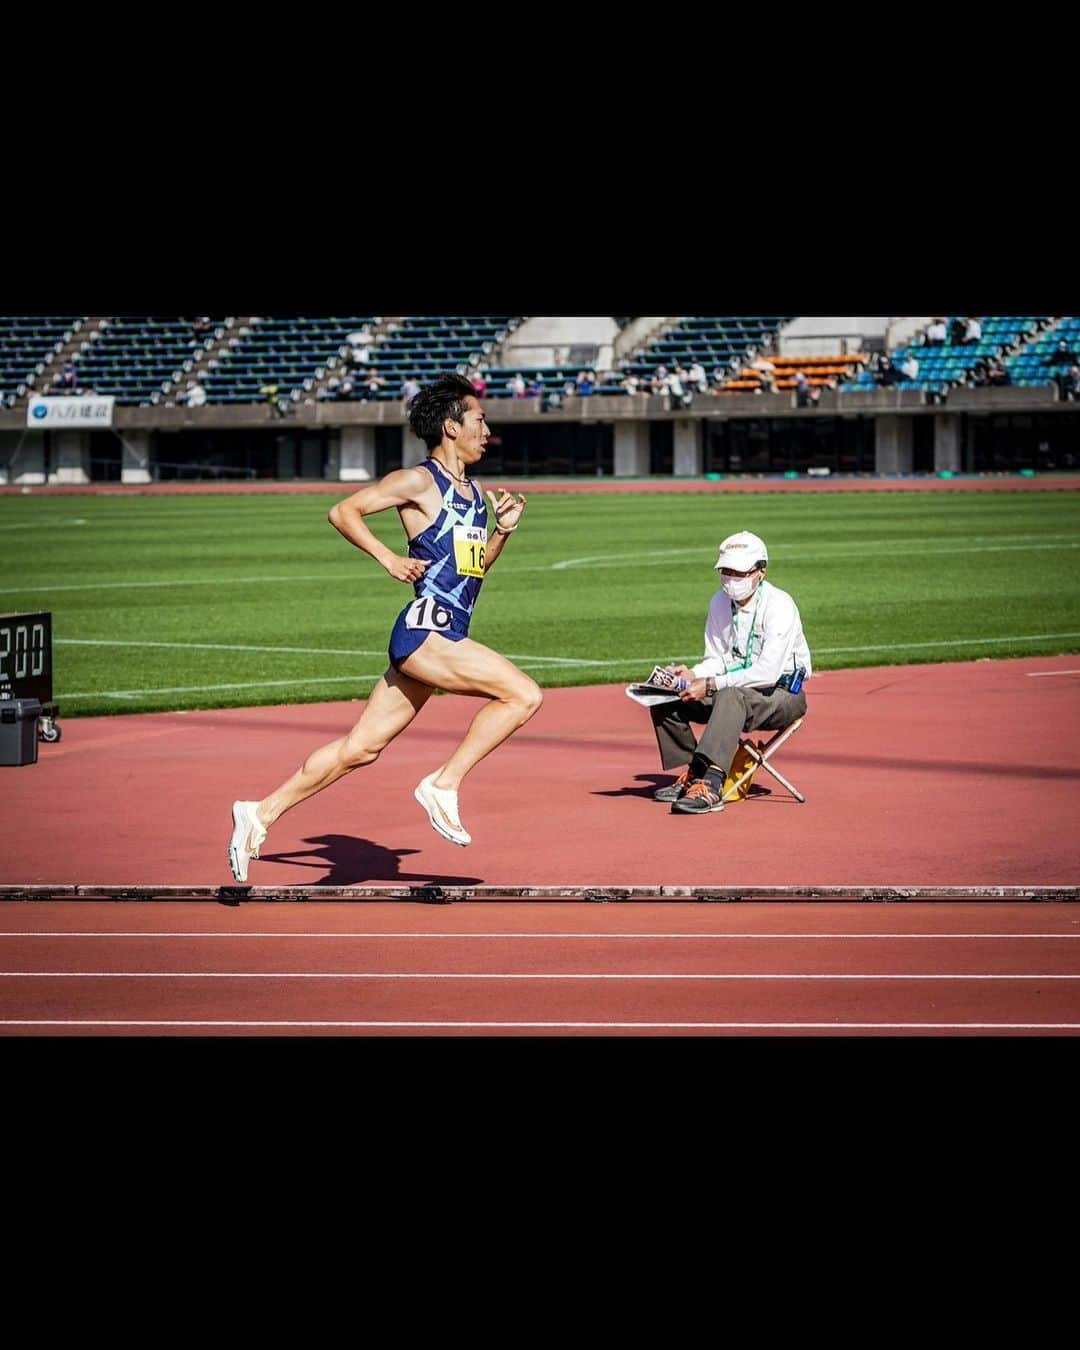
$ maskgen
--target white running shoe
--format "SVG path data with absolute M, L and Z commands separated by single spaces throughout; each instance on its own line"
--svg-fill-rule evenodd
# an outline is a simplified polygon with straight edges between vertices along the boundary
M 246 883 L 248 876 L 248 864 L 250 859 L 258 859 L 260 846 L 267 836 L 267 830 L 260 821 L 256 813 L 257 801 L 234 801 L 232 808 L 234 828 L 228 851 L 229 861 L 235 880 L 239 883 Z
M 432 827 L 447 840 L 462 847 L 471 844 L 471 837 L 460 823 L 457 790 L 436 788 L 432 781 L 436 773 L 421 780 L 414 791 L 414 796 L 427 812 Z

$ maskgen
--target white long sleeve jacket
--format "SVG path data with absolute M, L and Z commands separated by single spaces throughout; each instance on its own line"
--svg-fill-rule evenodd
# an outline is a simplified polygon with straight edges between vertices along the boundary
M 731 686 L 747 686 L 771 689 L 782 675 L 803 666 L 808 680 L 812 673 L 811 659 L 798 608 L 789 594 L 763 579 L 748 604 L 740 609 L 721 589 L 711 599 L 705 627 L 705 656 L 692 670 L 695 677 L 709 676 L 716 679 L 718 689 Z

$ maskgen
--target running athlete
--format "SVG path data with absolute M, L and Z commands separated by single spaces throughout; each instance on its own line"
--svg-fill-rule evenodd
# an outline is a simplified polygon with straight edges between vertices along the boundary
M 229 859 L 236 882 L 246 882 L 249 859 L 257 858 L 268 829 L 286 811 L 357 768 L 371 763 L 415 718 L 435 689 L 486 698 L 462 741 L 446 761 L 422 779 L 413 792 L 438 834 L 461 847 L 472 842 L 459 817 L 458 794 L 464 775 L 538 711 L 543 695 L 536 683 L 509 660 L 468 636 L 471 617 L 483 580 L 522 518 L 527 499 L 502 490 L 484 495 L 467 471 L 481 459 L 490 433 L 482 407 L 467 378 L 446 373 L 422 389 L 408 404 L 409 424 L 431 453 L 419 466 L 394 471 L 333 506 L 329 521 L 347 540 L 371 556 L 397 581 L 413 585 L 415 597 L 401 610 L 389 640 L 389 667 L 374 687 L 359 721 L 347 735 L 315 750 L 289 779 L 261 801 L 235 801 Z M 398 511 L 408 544 L 407 557 L 394 552 L 374 536 L 364 518 L 392 507 Z

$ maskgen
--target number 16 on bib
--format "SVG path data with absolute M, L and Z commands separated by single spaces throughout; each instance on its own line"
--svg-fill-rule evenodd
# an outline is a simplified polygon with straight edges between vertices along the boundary
M 449 628 L 452 620 L 452 614 L 450 610 L 436 602 L 432 597 L 423 597 L 410 604 L 405 613 L 405 625 L 407 629 L 439 632 Z

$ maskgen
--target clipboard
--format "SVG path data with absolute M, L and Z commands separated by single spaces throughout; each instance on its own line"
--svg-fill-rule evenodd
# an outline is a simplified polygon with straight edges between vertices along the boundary
M 626 686 L 625 693 L 632 700 L 644 707 L 650 707 L 674 701 L 678 701 L 680 697 L 679 692 L 674 690 L 664 689 L 649 683 L 640 683 Z

